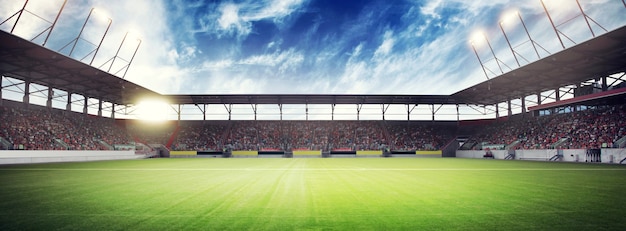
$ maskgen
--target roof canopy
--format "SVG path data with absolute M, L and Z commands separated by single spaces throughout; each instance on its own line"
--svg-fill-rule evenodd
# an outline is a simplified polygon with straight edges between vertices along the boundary
M 626 71 L 626 27 L 622 27 L 607 33 L 524 66 L 479 84 L 460 91 L 452 95 L 458 101 L 481 105 L 491 105 L 509 100 L 531 95 L 569 85 L 576 85 L 588 80 Z
M 6 76 L 86 96 L 99 99 L 120 105 L 136 104 L 142 97 L 163 97 L 173 104 L 467 104 L 490 105 L 525 96 L 570 85 L 576 85 L 588 80 L 626 71 L 626 27 L 615 30 L 484 82 L 450 95 L 336 95 L 314 94 L 303 95 L 299 94 L 215 95 L 163 95 L 71 58 L 3 31 L 0 31 L 0 73 Z

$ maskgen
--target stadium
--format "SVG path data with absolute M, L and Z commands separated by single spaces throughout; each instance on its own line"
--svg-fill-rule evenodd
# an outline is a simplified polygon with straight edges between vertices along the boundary
M 470 39 L 467 52 L 472 59 L 463 63 L 479 75 L 479 81 L 450 94 L 298 93 L 161 93 L 130 79 L 138 73 L 131 69 L 145 37 L 129 47 L 126 33 L 117 48 L 101 48 L 113 20 L 95 25 L 89 18 L 97 13 L 92 7 L 77 36 L 60 45 L 61 49 L 50 49 L 60 16 L 72 2 L 63 1 L 59 11 L 40 16 L 27 0 L 19 9 L 1 16 L 0 31 L 0 181 L 0 228 L 7 230 L 445 230 L 626 230 L 624 203 L 626 168 L 626 27 L 623 23 L 626 2 L 614 1 L 620 24 L 607 29 L 590 12 L 603 12 L 574 0 L 574 17 L 560 24 L 551 17 L 557 14 L 542 1 L 537 2 L 542 20 L 550 20 L 536 40 L 519 10 L 512 17 L 520 27 L 504 29 L 505 20 L 498 21 L 497 28 Z M 18 33 L 22 21 L 43 19 L 46 24 L 29 37 Z M 84 36 L 97 26 L 107 25 L 99 37 Z M 558 41 L 548 48 L 547 41 Z

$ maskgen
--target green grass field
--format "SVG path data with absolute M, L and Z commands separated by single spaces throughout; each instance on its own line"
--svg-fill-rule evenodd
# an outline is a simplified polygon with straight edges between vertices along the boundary
M 151 159 L 145 160 L 0 166 L 0 230 L 304 230 L 626 230 L 626 166 L 613 165 L 442 158 L 336 158 L 270 159 L 244 158 L 212 159 Z

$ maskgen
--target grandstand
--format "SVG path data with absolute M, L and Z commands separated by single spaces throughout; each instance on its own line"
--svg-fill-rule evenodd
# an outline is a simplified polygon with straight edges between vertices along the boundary
M 3 78 L 11 77 L 15 84 L 24 86 L 22 103 L 2 99 L 3 120 L 0 141 L 2 149 L 19 150 L 137 150 L 161 156 L 222 156 L 226 157 L 279 155 L 289 157 L 301 152 L 318 153 L 312 156 L 355 155 L 359 153 L 373 153 L 377 156 L 401 155 L 451 157 L 481 156 L 481 149 L 500 150 L 496 158 L 535 159 L 550 160 L 551 150 L 583 150 L 600 149 L 608 151 L 599 161 L 615 163 L 626 157 L 607 150 L 623 148 L 626 142 L 623 117 L 626 88 L 622 88 L 621 77 L 610 77 L 626 69 L 620 61 L 626 58 L 621 50 L 626 46 L 626 27 L 623 27 L 451 95 L 162 95 L 75 60 L 64 56 L 5 32 L 0 33 Z M 251 105 L 256 116 L 256 105 L 278 105 L 282 119 L 282 105 L 330 105 L 334 112 L 335 105 L 346 104 L 357 105 L 357 121 L 332 120 L 328 121 L 259 120 L 243 121 L 184 120 L 180 107 L 196 107 L 206 116 L 206 105 L 223 104 L 232 118 L 232 105 Z M 115 119 L 120 108 L 133 107 L 144 97 L 161 98 L 178 108 L 178 120 L 160 124 L 147 124 L 129 119 Z M 495 119 L 461 120 L 458 107 L 490 107 Z M 29 103 L 32 83 L 47 88 L 47 106 L 37 106 Z M 382 121 L 358 120 L 362 105 L 381 105 Z M 404 105 L 407 109 L 407 121 L 384 120 L 386 109 L 391 105 Z M 430 105 L 433 121 L 415 121 L 410 119 L 412 106 Z M 438 108 L 447 105 L 455 106 L 457 110 L 457 121 L 435 121 Z M 52 108 L 52 101 L 61 96 L 54 95 L 54 90 L 67 93 L 66 110 Z M 76 95 L 83 96 L 83 113 L 71 111 Z M 521 114 L 512 114 L 512 99 L 521 99 Z M 526 99 L 536 94 L 535 106 L 525 107 Z M 103 104 L 110 105 L 111 117 L 103 116 Z M 499 103 L 507 103 L 506 114 L 501 116 Z M 572 156 L 560 158 L 565 161 L 579 161 L 584 159 Z M 97 112 L 94 116 L 88 113 L 88 108 L 96 105 Z M 514 154 L 524 150 L 535 150 L 536 154 Z M 561 94 L 575 94 L 572 98 L 561 100 Z M 83 73 L 93 73 L 97 80 Z M 593 85 L 587 85 L 595 80 L 601 81 Z M 95 98 L 97 103 L 88 103 Z M 552 102 L 542 103 L 552 98 Z

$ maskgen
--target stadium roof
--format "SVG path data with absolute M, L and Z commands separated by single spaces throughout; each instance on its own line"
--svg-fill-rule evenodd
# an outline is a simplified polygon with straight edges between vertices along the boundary
M 315 94 L 311 95 L 297 94 L 254 94 L 250 95 L 242 94 L 240 95 L 166 95 L 165 97 L 170 100 L 170 103 L 181 104 L 457 104 L 452 97 L 444 95 L 333 95 Z
M 153 96 L 157 96 L 160 94 L 79 61 L 26 40 L 4 31 L 0 31 L 0 73 L 5 76 L 42 85 L 51 87 L 68 92 L 79 94 L 87 97 L 100 99 L 120 105 L 134 104 L 138 97 Z
M 458 100 L 472 104 L 485 105 L 490 105 L 550 90 L 554 90 L 560 87 L 571 85 L 576 85 L 588 80 L 626 71 L 626 26 L 620 28 L 556 53 L 537 61 L 456 93 L 451 95 Z
M 335 95 L 313 94 L 303 95 L 299 94 L 215 95 L 163 95 L 71 58 L 6 32 L 0 30 L 0 73 L 6 76 L 106 101 L 120 105 L 136 104 L 141 97 L 163 97 L 173 104 L 466 104 L 491 105 L 520 97 L 569 85 L 578 84 L 587 80 L 625 71 L 626 65 L 626 27 L 622 27 L 542 59 L 451 95 Z

